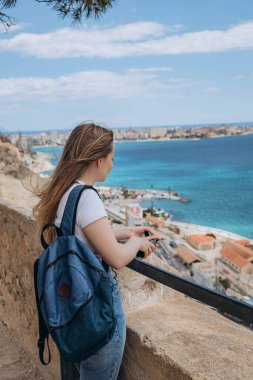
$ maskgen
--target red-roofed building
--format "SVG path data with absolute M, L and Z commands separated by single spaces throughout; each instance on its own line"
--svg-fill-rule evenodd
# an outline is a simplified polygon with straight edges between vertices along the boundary
M 250 244 L 249 240 L 245 239 L 240 239 L 242 240 L 238 240 L 236 243 L 236 244 L 240 244 L 246 247 L 248 247 Z
M 215 248 L 216 241 L 215 237 L 207 235 L 201 234 L 193 234 L 186 236 L 186 238 L 187 242 L 194 248 L 201 251 L 211 250 Z
M 192 264 L 196 262 L 201 262 L 201 259 L 192 252 L 189 248 L 183 246 L 179 246 L 176 248 L 177 256 L 181 262 L 188 267 L 191 267 Z
M 220 274 L 227 278 L 235 285 L 243 290 L 251 296 L 253 293 L 253 251 L 240 243 L 234 243 L 226 242 L 221 251 L 221 257 L 218 261 L 218 265 L 217 268 Z
M 240 272 L 241 267 L 242 267 L 248 263 L 247 260 L 246 260 L 237 253 L 230 247 L 228 246 L 226 246 L 222 249 L 221 254 L 222 256 L 224 261 L 228 262 L 232 265 L 230 266 L 236 267 Z
M 233 245 L 233 249 L 246 259 L 250 259 L 248 258 L 253 257 L 253 249 L 249 248 L 249 244 L 247 247 L 245 244 L 240 243 L 240 241 L 239 241 L 234 244 Z

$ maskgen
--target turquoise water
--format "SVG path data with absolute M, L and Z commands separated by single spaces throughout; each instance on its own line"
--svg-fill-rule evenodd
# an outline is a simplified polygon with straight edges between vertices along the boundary
M 224 229 L 253 239 L 253 135 L 246 135 L 222 138 L 184 141 L 130 142 L 115 143 L 116 152 L 114 164 L 114 168 L 104 184 L 110 186 L 123 186 L 135 188 L 145 188 L 170 189 L 178 192 L 184 197 L 190 199 L 192 203 L 184 204 L 179 202 L 167 200 L 154 200 L 154 206 L 163 208 L 172 213 L 174 220 L 209 226 Z M 52 154 L 52 150 L 60 156 L 62 148 L 40 148 L 35 150 Z M 145 206 L 150 205 L 150 201 L 141 203 Z M 52 163 L 56 164 L 53 156 Z

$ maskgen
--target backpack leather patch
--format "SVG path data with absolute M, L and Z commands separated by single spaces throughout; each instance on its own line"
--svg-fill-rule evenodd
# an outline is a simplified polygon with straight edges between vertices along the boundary
M 69 285 L 71 284 L 61 283 L 57 293 L 58 296 L 66 298 L 69 298 L 71 293 L 71 285 Z

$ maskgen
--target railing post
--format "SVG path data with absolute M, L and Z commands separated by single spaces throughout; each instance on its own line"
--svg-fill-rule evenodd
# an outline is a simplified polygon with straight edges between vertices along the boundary
M 79 380 L 80 376 L 77 369 L 76 368 L 74 363 L 65 362 L 61 357 L 60 361 L 61 371 L 61 380 Z

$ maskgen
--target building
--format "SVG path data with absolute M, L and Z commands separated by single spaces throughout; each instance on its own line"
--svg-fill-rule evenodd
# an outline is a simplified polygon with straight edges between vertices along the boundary
M 224 245 L 221 251 L 221 256 L 217 263 L 218 264 L 217 268 L 220 274 L 231 281 L 232 286 L 238 287 L 249 295 L 253 295 L 253 250 L 243 245 L 239 242 L 234 243 L 228 242 L 224 244 Z
M 165 128 L 150 128 L 149 133 L 149 137 L 152 138 L 156 138 L 165 137 L 167 133 L 167 129 Z
M 126 221 L 126 225 L 129 226 L 142 225 L 143 223 L 143 208 L 137 203 L 131 203 L 133 204 L 129 204 L 125 207 Z
M 193 234 L 191 235 L 187 235 L 186 238 L 187 242 L 194 248 L 200 251 L 203 251 L 212 250 L 215 248 L 216 244 L 216 238 L 212 236 L 200 234 Z
M 122 140 L 123 138 L 123 136 L 121 132 L 117 130 L 115 130 L 114 133 L 114 139 L 117 140 Z
M 188 248 L 184 246 L 178 246 L 176 249 L 176 255 L 179 260 L 185 265 L 189 268 L 191 267 L 193 263 L 200 262 L 201 262 L 201 259 L 196 255 Z
M 141 129 L 139 131 L 138 138 L 141 139 L 148 139 L 149 135 L 150 134 L 146 131 Z
M 237 243 L 238 244 L 242 245 L 246 247 L 249 247 L 250 243 L 251 242 L 247 239 L 240 239 L 242 240 L 238 240 Z
M 212 289 L 215 289 L 216 277 L 216 271 L 215 266 L 213 263 L 209 263 L 205 261 L 203 262 L 196 262 L 192 264 L 191 270 L 193 275 L 193 279 L 199 284 L 203 286 L 205 286 Z
M 227 243 L 223 248 L 221 251 L 221 260 L 235 270 L 235 272 L 248 274 L 253 273 L 253 254 L 247 253 L 236 244 Z M 242 248 L 246 248 L 244 247 L 242 246 Z

